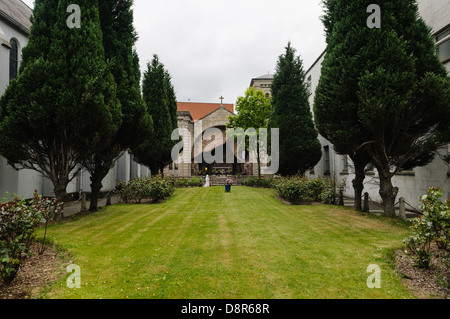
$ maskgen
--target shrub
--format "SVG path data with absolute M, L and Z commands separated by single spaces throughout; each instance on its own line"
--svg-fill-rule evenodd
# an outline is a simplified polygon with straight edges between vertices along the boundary
M 325 204 L 334 205 L 337 203 L 337 194 L 336 189 L 333 182 L 329 180 L 325 181 L 322 187 L 323 187 L 318 197 L 319 201 L 320 201 Z
M 121 201 L 128 203 L 134 200 L 134 193 L 129 183 L 123 181 L 119 181 L 118 184 L 115 189 L 114 193 L 120 196 Z
M 174 184 L 167 180 L 160 178 L 150 178 L 152 179 L 147 179 L 145 198 L 149 198 L 153 200 L 154 201 L 158 201 L 169 197 L 173 195 L 174 189 Z
M 276 189 L 280 197 L 287 200 L 292 203 L 296 205 L 301 204 L 305 204 L 309 203 L 313 201 L 313 195 L 309 186 L 309 182 L 307 178 L 303 177 L 291 177 L 280 180 L 276 184 Z
M 305 177 L 297 177 L 299 176 L 275 180 L 272 183 L 278 191 L 279 196 L 289 201 L 294 204 L 306 204 L 315 201 L 319 201 L 325 204 L 331 204 L 333 205 L 337 203 L 338 192 L 336 190 L 335 184 L 334 180 L 324 179 L 319 178 L 315 179 L 309 179 Z M 344 189 L 346 184 L 345 178 L 339 187 L 339 190 Z
M 431 246 L 434 242 L 438 248 L 449 250 L 450 246 L 450 202 L 448 199 L 444 204 L 440 199 L 443 195 L 441 189 L 432 187 L 429 190 L 427 195 L 422 196 L 421 201 L 422 204 L 420 208 L 423 210 L 423 216 L 412 220 L 412 225 L 413 235 L 403 241 L 407 245 L 414 256 L 416 265 L 421 268 L 428 268 L 429 266 L 431 254 L 430 253 Z
M 318 197 L 321 202 L 325 204 L 335 205 L 338 204 L 338 197 L 341 192 L 343 193 L 346 187 L 346 179 L 345 177 L 339 185 L 338 184 L 337 190 L 335 184 L 335 180 L 326 179 L 322 179 L 322 189 Z
M 312 198 L 316 201 L 321 201 L 321 197 L 322 193 L 326 192 L 329 194 L 324 195 L 324 197 L 327 201 L 331 201 L 334 205 L 334 201 L 331 200 L 332 192 L 330 192 L 330 184 L 328 180 L 318 178 L 316 179 L 312 179 L 308 181 L 308 187 L 309 187 Z M 333 189 L 334 191 L 334 186 Z
M 16 276 L 22 262 L 30 253 L 30 248 L 35 237 L 34 232 L 35 228 L 41 223 L 45 223 L 55 215 L 59 214 L 59 207 L 55 200 L 45 199 L 35 191 L 33 199 L 29 202 L 17 197 L 11 200 L 4 200 L 0 205 L 0 275 L 6 284 L 10 284 Z
M 202 187 L 204 183 L 202 178 L 196 177 L 194 177 L 187 181 L 187 186 L 192 187 Z
M 178 188 L 191 187 L 202 187 L 204 184 L 203 179 L 199 177 L 195 177 L 191 178 L 181 177 L 176 178 L 174 177 L 170 177 L 172 178 L 167 178 L 172 181 L 174 185 L 174 187 Z
M 267 178 L 261 178 L 261 179 L 257 177 L 249 177 L 243 181 L 243 185 L 246 186 L 251 187 L 270 188 L 274 188 L 275 186 L 275 179 L 271 177 Z
M 172 196 L 174 191 L 175 185 L 175 181 L 172 179 L 165 179 L 158 177 L 145 177 L 141 178 L 138 178 L 127 183 L 120 180 L 116 187 L 115 194 L 118 194 L 123 202 L 128 203 L 135 202 L 140 203 L 144 200 L 151 200 L 155 202 L 166 198 Z

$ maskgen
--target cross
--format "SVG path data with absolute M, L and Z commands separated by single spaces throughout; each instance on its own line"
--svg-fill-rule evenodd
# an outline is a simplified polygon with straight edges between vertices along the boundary
M 223 105 L 223 102 L 224 98 L 222 95 L 219 99 L 221 100 L 221 104 Z

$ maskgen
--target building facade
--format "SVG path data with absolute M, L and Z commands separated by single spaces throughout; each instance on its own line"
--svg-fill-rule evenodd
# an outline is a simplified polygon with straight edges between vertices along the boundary
M 183 149 L 180 156 L 180 160 L 173 163 L 164 169 L 164 175 L 174 177 L 184 177 L 214 175 L 253 175 L 253 165 L 250 163 L 239 164 L 237 158 L 237 144 L 230 149 L 227 148 L 226 126 L 230 117 L 236 116 L 233 104 L 178 102 L 178 127 L 185 131 L 179 133 L 185 142 Z M 229 163 L 226 158 L 228 153 L 233 153 L 233 163 Z M 213 161 L 206 158 L 208 155 L 217 159 Z

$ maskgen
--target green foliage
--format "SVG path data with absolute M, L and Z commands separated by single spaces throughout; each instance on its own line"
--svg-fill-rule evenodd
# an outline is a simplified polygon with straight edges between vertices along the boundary
M 52 214 L 57 214 L 56 206 L 56 201 L 43 198 L 35 192 L 34 197 L 30 202 L 17 198 L 10 199 L 4 198 L 0 206 L 0 276 L 6 284 L 11 283 L 15 278 L 23 260 L 29 255 L 31 246 L 35 237 L 34 231 L 39 224 L 49 220 Z
M 268 123 L 271 112 L 271 108 L 270 99 L 266 99 L 264 92 L 261 90 L 257 90 L 253 87 L 250 87 L 245 93 L 245 95 L 238 98 L 236 104 L 236 111 L 238 115 L 234 117 L 230 117 L 226 128 L 240 128 L 246 131 L 249 129 L 255 129 L 257 138 L 257 149 L 250 149 L 249 152 L 256 151 L 258 170 L 258 176 L 261 177 L 260 150 L 266 150 L 266 145 L 262 144 L 259 138 L 260 128 L 267 128 Z M 248 145 L 246 141 L 246 149 Z
M 308 204 L 315 201 L 333 205 L 337 204 L 338 191 L 345 188 L 346 182 L 345 178 L 338 187 L 337 191 L 336 188 L 335 181 L 330 179 L 324 179 L 320 178 L 314 179 L 309 179 L 305 177 L 295 176 L 293 177 L 284 178 L 273 181 L 273 183 L 280 197 L 287 200 L 292 203 L 297 205 L 300 204 Z
M 257 90 L 253 87 L 250 87 L 245 93 L 245 95 L 238 98 L 236 104 L 236 111 L 238 115 L 235 117 L 230 117 L 229 120 L 228 127 L 237 128 L 241 128 L 245 130 L 252 128 L 256 129 L 262 128 L 266 128 L 271 111 L 270 100 L 266 98 L 264 92 L 261 90 Z
M 205 184 L 204 183 L 202 179 L 203 178 L 197 177 L 188 178 L 184 177 L 179 177 L 181 178 L 167 178 L 171 180 L 176 188 L 193 187 L 201 187 Z
M 411 252 L 414 254 L 417 266 L 428 269 L 431 257 L 430 252 L 431 246 L 434 242 L 438 248 L 449 250 L 450 248 L 450 200 L 447 200 L 444 204 L 440 199 L 443 195 L 441 189 L 432 187 L 428 190 L 428 195 L 424 195 L 421 199 L 421 207 L 424 215 L 421 217 L 413 219 L 411 228 L 413 231 L 413 235 L 403 241 L 408 245 Z
M 256 177 L 247 177 L 243 182 L 243 186 L 262 188 L 275 188 L 276 183 L 276 179 L 272 177 L 267 178 L 265 177 L 260 178 Z
M 150 200 L 154 202 L 157 202 L 173 195 L 175 184 L 173 180 L 169 179 L 165 179 L 158 177 L 144 177 L 142 178 L 138 178 L 127 183 L 120 180 L 117 186 L 116 185 L 115 193 L 120 196 L 121 200 L 126 203 L 130 203 L 135 202 L 140 203 L 144 200 Z
M 136 53 L 133 48 L 137 39 L 136 33 L 133 26 L 132 0 L 101 0 L 99 4 L 99 11 L 106 61 L 110 61 L 110 69 L 117 86 L 117 97 L 121 105 L 121 116 L 117 118 L 118 129 L 110 134 L 101 136 L 104 147 L 98 150 L 84 160 L 82 164 L 91 174 L 91 192 L 90 211 L 96 211 L 99 193 L 102 186 L 101 182 L 113 167 L 116 161 L 125 150 L 137 148 L 152 132 L 152 122 L 141 95 L 139 61 Z
M 308 169 L 312 169 L 320 160 L 322 155 L 321 149 L 321 145 L 318 139 L 318 133 L 314 124 L 308 99 L 309 97 L 305 83 L 305 73 L 301 59 L 295 55 L 296 50 L 288 43 L 285 54 L 280 56 L 272 85 L 272 112 L 269 123 L 269 128 L 278 128 L 280 135 L 279 149 L 280 159 L 280 163 L 279 174 L 286 176 L 298 174 L 303 175 Z
M 276 189 L 280 197 L 296 205 L 303 204 L 310 204 L 313 200 L 313 194 L 311 189 L 309 186 L 309 180 L 305 177 L 289 177 L 291 178 L 286 178 L 277 182 Z
M 107 146 L 101 136 L 108 136 L 118 130 L 121 116 L 121 108 L 116 96 L 116 84 L 105 59 L 99 18 L 98 1 L 82 0 L 76 3 L 83 9 L 82 27 L 70 29 L 66 24 L 67 14 L 66 9 L 71 1 L 37 0 L 33 12 L 33 23 L 28 44 L 23 50 L 23 56 L 18 77 L 10 83 L 0 101 L 0 153 L 7 159 L 9 164 L 19 169 L 24 168 L 37 170 L 53 182 L 55 195 L 62 200 L 66 194 L 66 188 L 71 179 L 69 175 L 78 168 L 80 161 L 94 152 Z
M 391 180 L 397 171 L 391 169 L 409 169 L 430 163 L 435 155 L 435 151 L 445 140 L 445 132 L 450 121 L 450 80 L 444 67 L 436 56 L 435 45 L 430 30 L 419 16 L 417 2 L 408 0 L 395 0 L 383 1 L 381 8 L 382 27 L 378 29 L 367 28 L 367 8 L 371 1 L 364 0 L 347 1 L 337 0 L 325 0 L 326 13 L 323 19 L 325 25 L 327 48 L 322 67 L 321 77 L 315 93 L 314 109 L 316 125 L 320 134 L 332 143 L 338 153 L 354 156 L 355 152 L 367 152 L 380 174 L 380 194 L 387 209 L 386 213 L 391 216 L 396 215 L 393 210 L 395 198 Z
M 143 85 L 143 97 L 147 107 L 147 110 L 153 121 L 154 129 L 153 133 L 147 136 L 147 139 L 139 146 L 134 149 L 135 160 L 151 169 L 152 174 L 156 174 L 160 171 L 162 172 L 164 167 L 172 162 L 171 154 L 173 146 L 176 145 L 177 141 L 171 141 L 172 131 L 178 128 L 177 119 L 176 97 L 174 89 L 171 83 L 171 76 L 165 69 L 163 64 L 159 60 L 158 56 L 154 54 L 152 62 L 147 64 L 147 69 L 144 74 Z

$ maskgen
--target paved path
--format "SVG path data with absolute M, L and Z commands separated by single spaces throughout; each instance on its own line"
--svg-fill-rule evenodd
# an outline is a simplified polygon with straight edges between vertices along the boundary
M 378 215 L 382 215 L 384 211 L 382 207 L 382 204 L 378 203 L 374 203 L 373 201 L 369 200 L 369 212 L 372 214 Z M 344 198 L 344 206 L 347 207 L 354 207 L 354 199 L 350 198 Z M 417 213 L 406 211 L 406 217 L 409 218 L 414 218 L 419 216 Z M 397 214 L 399 210 L 397 206 L 396 209 Z M 364 201 L 363 204 L 364 206 Z
M 81 212 L 81 208 L 82 202 L 80 199 L 79 201 L 71 202 L 66 203 L 64 207 L 64 217 L 67 217 L 75 215 Z M 120 201 L 119 197 L 117 196 L 111 196 L 111 202 L 113 205 L 119 203 Z M 107 202 L 106 198 L 99 200 L 98 206 L 106 206 L 106 202 Z M 87 199 L 86 203 L 86 207 L 89 208 L 90 203 Z

